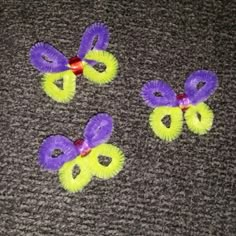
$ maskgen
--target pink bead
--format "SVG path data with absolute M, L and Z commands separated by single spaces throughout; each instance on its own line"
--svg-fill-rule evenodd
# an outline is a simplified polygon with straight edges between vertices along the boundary
M 190 105 L 190 101 L 187 96 L 186 94 L 182 93 L 183 94 L 178 94 L 176 97 L 178 101 L 179 105 L 180 108 L 184 111 L 188 109 Z
M 91 151 L 92 150 L 87 143 L 87 142 L 82 139 L 79 139 L 75 141 L 74 144 L 79 152 L 81 157 L 84 157 L 88 155 Z

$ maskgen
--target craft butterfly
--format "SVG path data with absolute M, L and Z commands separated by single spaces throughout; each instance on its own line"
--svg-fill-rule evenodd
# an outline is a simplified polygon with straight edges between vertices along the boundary
M 192 73 L 187 79 L 185 83 L 185 93 L 177 95 L 173 90 L 166 82 L 159 80 L 150 81 L 143 86 L 141 93 L 142 97 L 148 106 L 155 108 L 150 117 L 150 125 L 155 134 L 160 138 L 167 141 L 171 141 L 177 138 L 181 134 L 183 123 L 183 112 L 188 127 L 193 133 L 201 135 L 206 133 L 212 128 L 214 114 L 213 113 L 209 106 L 204 103 L 208 98 L 211 95 L 215 92 L 218 82 L 217 76 L 213 72 L 205 70 L 199 70 Z M 163 118 L 170 115 L 170 127 L 167 127 L 163 122 Z M 197 87 L 202 83 L 204 85 L 200 88 Z M 155 96 L 158 92 L 161 96 Z
M 103 24 L 99 23 L 95 23 L 86 29 L 83 35 L 79 49 L 76 56 L 68 60 L 64 55 L 50 44 L 42 42 L 37 43 L 30 49 L 30 60 L 32 65 L 41 72 L 44 73 L 42 83 L 42 87 L 48 96 L 58 102 L 69 102 L 74 97 L 76 86 L 76 76 L 82 74 L 86 78 L 94 83 L 103 84 L 110 82 L 116 76 L 118 68 L 118 63 L 115 57 L 110 53 L 104 50 L 108 47 L 109 37 L 109 33 L 107 27 Z M 104 71 L 99 71 L 92 67 L 99 63 L 105 66 Z M 63 79 L 63 89 L 59 88 L 56 83 L 56 82 Z M 93 45 L 96 38 L 97 42 Z
M 39 150 L 39 163 L 45 169 L 54 171 L 59 170 L 59 179 L 63 187 L 70 192 L 74 192 L 81 191 L 91 180 L 93 176 L 104 179 L 109 179 L 119 173 L 123 166 L 124 162 L 124 155 L 120 149 L 114 145 L 105 143 L 108 141 L 111 135 L 113 127 L 113 122 L 111 117 L 105 113 L 101 113 L 91 118 L 86 127 L 84 133 L 84 138 L 73 142 L 64 136 L 58 135 L 50 136 L 44 140 Z M 110 158 L 110 163 L 100 163 L 99 158 L 101 156 Z M 73 175 L 73 170 L 77 165 L 81 171 L 75 178 Z M 60 151 L 58 156 L 54 158 L 54 150 Z

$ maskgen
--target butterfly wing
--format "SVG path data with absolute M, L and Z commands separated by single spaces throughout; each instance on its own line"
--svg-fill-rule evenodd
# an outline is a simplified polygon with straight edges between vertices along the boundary
M 185 92 L 191 103 L 192 104 L 194 105 L 201 102 L 205 101 L 208 97 L 214 93 L 216 89 L 218 84 L 218 80 L 216 74 L 210 71 L 204 70 L 200 70 L 193 72 L 187 79 L 185 83 Z M 198 84 L 202 82 L 203 83 L 205 84 L 199 89 L 198 88 Z
M 172 88 L 165 82 L 160 80 L 154 80 L 146 83 L 143 87 L 141 91 L 141 95 L 147 105 L 151 107 L 168 106 L 175 106 L 179 103 L 177 103 L 176 95 Z M 156 96 L 156 94 L 158 94 L 161 96 Z
M 93 82 L 99 84 L 104 84 L 109 82 L 113 80 L 117 74 L 118 68 L 118 62 L 116 58 L 110 53 L 105 51 L 97 50 L 94 50 L 90 51 L 86 54 L 85 59 L 90 61 L 92 60 L 97 62 L 95 63 L 100 63 L 104 65 L 105 69 L 101 72 L 95 69 L 92 65 L 88 63 L 84 63 L 83 73 L 84 77 Z
M 82 37 L 82 38 L 79 50 L 78 49 L 77 55 L 80 59 L 84 59 L 85 55 L 91 50 L 104 50 L 107 48 L 109 41 L 109 34 L 108 29 L 104 24 L 100 23 L 94 23 L 86 29 Z M 91 60 L 90 64 L 92 65 L 96 64 L 96 62 L 92 62 Z M 93 45 L 95 38 L 96 40 L 96 41 L 95 45 Z
M 67 67 L 68 62 L 66 57 L 64 55 L 51 45 L 47 43 L 42 42 L 38 42 L 40 43 L 37 43 L 31 48 L 30 53 L 30 60 L 32 65 L 41 72 L 45 73 L 50 72 L 58 72 L 68 70 L 68 65 Z
M 89 120 L 89 121 L 85 128 L 84 134 L 84 138 L 87 142 L 90 148 L 91 147 L 92 148 L 96 146 L 109 140 L 110 137 L 113 129 L 113 122 L 112 117 L 105 113 L 101 113 L 94 116 Z
M 163 107 L 158 107 L 154 109 L 150 116 L 149 122 L 152 129 L 157 136 L 163 140 L 168 141 L 172 141 L 177 138 L 180 134 L 182 130 L 183 122 L 183 116 L 182 111 L 179 107 L 175 107 L 161 106 Z M 167 116 L 170 116 L 170 126 L 168 127 L 163 123 L 163 119 Z
M 72 141 L 71 141 L 67 138 L 61 135 L 56 135 L 54 136 L 50 136 L 44 140 L 39 150 L 39 162 L 42 167 L 49 170 L 56 170 L 60 168 L 64 163 L 74 158 L 78 155 L 79 155 Z M 52 156 L 55 150 L 60 150 L 60 154 L 56 157 Z
M 117 147 L 113 145 L 109 144 L 101 144 L 93 149 L 89 155 L 89 158 L 88 165 L 92 174 L 98 178 L 107 179 L 111 178 L 118 174 L 122 169 L 124 164 L 125 158 L 123 152 Z M 109 158 L 110 160 L 108 164 L 104 164 L 100 163 L 99 157 L 101 157 L 101 156 Z
M 213 123 L 214 115 L 212 111 L 209 107 L 209 106 L 202 102 L 203 103 L 200 103 L 195 106 L 190 106 L 190 107 L 185 113 L 185 119 L 188 127 L 193 133 L 201 135 L 206 134 L 211 128 Z M 200 120 L 199 117 L 198 117 L 200 114 Z
M 76 88 L 76 75 L 70 70 L 66 70 L 66 71 L 55 73 L 47 73 L 43 76 L 42 87 L 46 94 L 54 100 L 58 102 L 65 103 L 69 102 L 74 96 Z M 57 80 L 58 81 L 62 80 L 63 86 L 64 87 L 60 88 L 56 85 Z
M 83 159 L 80 155 L 74 159 L 70 161 L 65 163 L 59 170 L 59 180 L 64 189 L 65 189 L 70 192 L 75 192 L 80 191 L 90 182 L 92 178 L 92 174 L 88 166 L 89 156 L 84 157 Z M 80 171 L 78 175 L 74 177 L 73 175 L 73 171 L 76 166 L 78 167 Z

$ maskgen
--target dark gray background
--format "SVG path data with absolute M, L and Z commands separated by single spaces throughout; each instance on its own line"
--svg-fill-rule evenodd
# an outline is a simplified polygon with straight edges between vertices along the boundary
M 236 236 L 236 168 L 235 145 L 235 83 L 235 31 L 236 6 L 235 1 L 115 1 L 76 1 L 68 0 L 46 1 L 0 1 L 0 62 L 1 68 L 0 89 L 1 127 L 0 138 L 1 142 L 0 159 L 0 235 L 125 235 L 129 236 L 158 235 L 187 235 L 217 235 Z M 114 118 L 115 128 L 110 142 L 120 147 L 126 155 L 126 165 L 122 172 L 113 179 L 106 181 L 94 179 L 81 193 L 69 194 L 59 186 L 57 174 L 41 170 L 37 162 L 37 153 L 39 145 L 47 135 L 61 133 L 73 139 L 80 138 L 87 119 L 98 112 L 108 112 Z M 30 48 L 36 41 L 41 40 L 52 43 L 69 57 L 73 56 L 79 46 L 82 34 L 86 27 L 97 20 L 109 25 L 111 38 L 108 50 L 119 59 L 119 73 L 114 82 L 104 86 L 98 86 L 89 82 L 82 77 L 77 80 L 76 97 L 68 104 L 58 104 L 46 96 L 40 86 L 39 73 L 29 64 L 28 55 Z M 192 72 L 201 68 L 208 69 L 216 72 L 219 78 L 219 87 L 215 94 L 208 99 L 207 104 L 214 110 L 215 118 L 212 130 L 205 136 L 194 135 L 185 126 L 180 138 L 171 143 L 165 143 L 154 136 L 148 124 L 149 115 L 152 110 L 145 105 L 139 95 L 142 84 L 153 79 L 162 79 L 170 83 L 176 92 L 182 92 L 186 77 Z

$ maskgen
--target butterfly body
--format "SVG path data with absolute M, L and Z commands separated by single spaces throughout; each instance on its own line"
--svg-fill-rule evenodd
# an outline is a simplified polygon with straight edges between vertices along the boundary
M 69 66 L 73 73 L 77 76 L 83 73 L 83 63 L 81 59 L 76 56 L 69 59 Z
M 37 43 L 30 49 L 30 60 L 32 65 L 43 74 L 42 87 L 46 94 L 57 102 L 67 103 L 74 97 L 76 85 L 76 76 L 82 75 L 93 83 L 102 84 L 108 83 L 115 78 L 118 68 L 118 63 L 115 57 L 110 53 L 104 50 L 108 47 L 109 35 L 107 27 L 104 24 L 96 23 L 86 29 L 81 41 L 80 47 L 76 55 L 68 60 L 64 55 L 50 44 L 42 42 Z M 105 65 L 105 69 L 101 72 L 96 70 L 94 67 L 97 63 L 101 63 Z M 63 79 L 63 87 L 59 88 L 55 83 L 56 81 Z M 94 46 L 93 44 L 94 38 L 98 38 Z
M 169 85 L 163 81 L 151 81 L 145 84 L 142 89 L 142 96 L 147 105 L 154 108 L 154 109 L 150 116 L 150 125 L 155 134 L 160 138 L 166 141 L 172 141 L 177 138 L 178 138 L 181 133 L 183 124 L 183 119 L 184 117 L 188 127 L 193 133 L 201 135 L 207 133 L 212 127 L 214 115 L 211 109 L 203 102 L 212 94 L 213 94 L 217 86 L 217 76 L 212 72 L 204 70 L 200 70 L 191 74 L 185 83 L 185 92 L 177 95 L 175 93 Z M 168 127 L 163 123 L 163 119 L 167 116 L 170 116 L 170 126 Z M 200 82 L 204 82 L 204 84 L 199 90 L 197 87 Z M 157 92 L 161 94 L 161 96 L 154 96 Z
M 186 111 L 190 106 L 190 101 L 185 93 L 181 93 L 183 94 L 179 94 L 176 96 L 177 102 L 178 100 L 178 104 L 182 111 Z
M 80 154 L 81 157 L 85 157 L 86 156 L 90 153 L 92 149 L 84 139 L 79 139 L 75 141 L 74 144 Z

